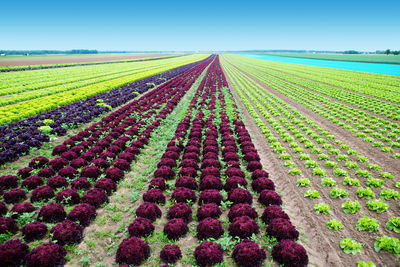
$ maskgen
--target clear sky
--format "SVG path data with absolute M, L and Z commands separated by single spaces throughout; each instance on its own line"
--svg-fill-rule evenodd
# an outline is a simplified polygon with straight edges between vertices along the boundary
M 348 0 L 290 1 L 268 0 L 260 1 L 248 0 L 242 1 L 210 0 L 192 1 L 188 0 L 182 1 L 165 0 L 161 1 L 83 0 L 21 1 L 1 1 L 0 8 L 0 49 L 50 49 L 65 50 L 77 48 L 107 50 L 227 50 L 270 49 L 344 50 L 374 51 L 378 49 L 400 49 L 400 0 L 382 1 L 354 1 Z

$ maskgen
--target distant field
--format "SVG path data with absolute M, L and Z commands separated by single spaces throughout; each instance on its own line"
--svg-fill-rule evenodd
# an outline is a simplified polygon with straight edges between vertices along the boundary
M 90 62 L 94 62 L 116 60 L 124 60 L 142 58 L 147 58 L 156 57 L 167 56 L 166 54 L 142 53 L 131 53 L 127 54 L 126 53 L 122 54 L 96 54 L 74 55 L 65 54 L 63 55 L 36 55 L 26 56 L 16 55 L 0 57 L 0 66 L 16 66 L 37 65 L 62 64 L 69 63 Z
M 361 54 L 350 55 L 340 54 L 322 54 L 300 53 L 266 53 L 264 54 L 279 56 L 293 57 L 304 58 L 316 59 L 331 60 L 343 61 L 362 62 L 380 63 L 391 64 L 400 64 L 400 56 L 389 55 L 385 55 L 367 54 L 369 55 Z

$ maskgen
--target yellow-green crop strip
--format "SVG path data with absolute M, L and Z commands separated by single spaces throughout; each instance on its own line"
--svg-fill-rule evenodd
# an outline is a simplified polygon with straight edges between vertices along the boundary
M 22 84 L 26 86 L 25 91 L 30 91 L 35 92 L 40 88 L 48 88 L 37 92 L 44 96 L 13 104 L 0 107 L 0 125 L 2 125 L 28 117 L 92 96 L 140 79 L 204 59 L 208 55 L 190 55 L 186 56 L 152 61 L 146 61 L 130 63 L 112 64 L 89 66 L 82 66 L 71 68 L 61 68 L 4 73 L 0 74 L 0 86 L 9 90 L 8 96 L 16 93 L 9 84 Z M 65 85 L 70 79 L 70 74 L 75 75 L 73 79 L 78 80 L 86 79 L 79 84 Z M 109 79 L 99 78 L 89 81 L 90 77 L 103 74 L 110 73 Z M 14 97 L 14 98 L 23 100 L 33 95 L 23 95 Z M 127 71 L 126 75 L 121 74 L 120 71 Z M 81 72 L 85 78 L 78 78 Z M 7 86 L 4 86 L 3 82 L 9 82 Z M 35 87 L 35 83 L 41 85 Z

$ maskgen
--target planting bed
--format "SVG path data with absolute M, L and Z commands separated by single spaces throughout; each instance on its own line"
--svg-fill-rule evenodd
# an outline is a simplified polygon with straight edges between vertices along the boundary
M 253 133 L 257 135 L 256 142 L 265 147 L 265 157 L 270 159 L 271 173 L 275 173 L 282 178 L 277 180 L 277 187 L 284 192 L 282 197 L 287 201 L 289 215 L 293 215 L 293 221 L 305 231 L 305 245 L 310 256 L 310 263 L 320 266 L 355 266 L 359 260 L 366 262 L 372 261 L 377 265 L 395 266 L 398 261 L 398 233 L 393 231 L 392 222 L 398 220 L 399 208 L 399 166 L 397 156 L 397 134 L 399 125 L 391 114 L 370 109 L 367 113 L 357 109 L 352 103 L 341 100 L 336 102 L 334 97 L 323 99 L 321 94 L 314 92 L 309 94 L 307 87 L 300 86 L 291 80 L 278 77 L 278 73 L 294 67 L 289 64 L 275 70 L 274 62 L 270 64 L 256 60 L 250 62 L 246 59 L 240 60 L 235 56 L 223 56 L 223 63 L 236 97 L 240 101 L 249 121 L 253 120 Z M 360 244 L 361 249 L 349 248 L 345 238 L 353 239 Z M 375 144 L 376 140 L 371 141 L 368 137 L 381 139 L 385 145 L 381 148 L 374 145 L 369 146 L 368 142 Z M 390 79 L 385 80 L 380 75 L 376 75 L 375 83 L 380 79 L 382 91 L 391 87 L 383 87 L 384 82 L 391 83 Z M 379 91 L 370 91 L 369 103 L 378 103 L 374 95 L 378 95 Z M 336 95 L 349 95 L 350 90 L 336 88 Z M 384 251 L 381 239 L 390 243 Z M 285 78 L 294 77 L 299 80 L 304 77 L 298 72 L 298 77 L 285 75 Z M 311 73 L 313 69 L 303 68 L 302 73 Z M 363 109 L 367 110 L 366 105 L 362 105 Z M 319 79 L 316 73 L 314 80 Z

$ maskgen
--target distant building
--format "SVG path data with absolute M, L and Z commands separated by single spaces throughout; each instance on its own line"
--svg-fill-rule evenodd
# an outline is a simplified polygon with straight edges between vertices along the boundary
M 6 56 L 6 54 L 5 53 L 1 53 L 0 56 Z

